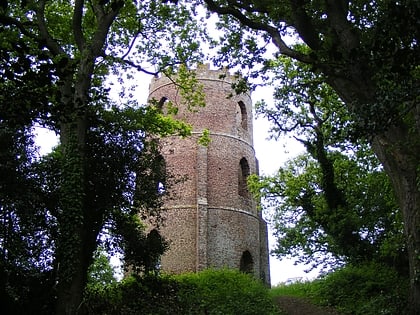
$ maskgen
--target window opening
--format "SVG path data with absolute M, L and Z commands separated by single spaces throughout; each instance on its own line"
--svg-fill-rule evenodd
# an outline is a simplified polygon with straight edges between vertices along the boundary
M 240 196 L 246 197 L 248 196 L 247 179 L 247 178 L 250 174 L 250 170 L 249 165 L 246 159 L 242 158 L 240 161 L 239 166 L 238 186 L 238 192 Z
M 248 120 L 246 108 L 245 104 L 241 101 L 238 102 L 238 103 L 240 110 L 241 123 L 241 127 L 246 130 L 247 130 L 248 126 L 247 122 Z
M 249 273 L 249 274 L 253 273 L 254 265 L 253 259 L 251 253 L 247 250 L 243 252 L 243 253 L 240 260 L 240 271 L 245 273 Z

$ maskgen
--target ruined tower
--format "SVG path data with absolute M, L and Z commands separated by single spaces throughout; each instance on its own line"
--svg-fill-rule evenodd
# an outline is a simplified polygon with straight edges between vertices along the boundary
M 150 97 L 159 101 L 170 100 L 179 107 L 176 118 L 184 120 L 193 126 L 192 136 L 184 139 L 174 136 L 163 139 L 162 154 L 169 172 L 185 179 L 171 188 L 173 198 L 169 198 L 165 204 L 166 221 L 161 233 L 170 241 L 170 250 L 162 257 L 161 266 L 163 271 L 170 273 L 179 273 L 189 271 L 199 271 L 210 267 L 219 268 L 223 267 L 234 268 L 251 273 L 260 278 L 266 283 L 270 283 L 267 236 L 267 225 L 256 208 L 256 204 L 246 186 L 246 179 L 249 174 L 258 173 L 258 165 L 253 146 L 253 127 L 251 98 L 249 94 L 234 95 L 231 84 L 235 78 L 225 71 L 210 70 L 209 66 L 203 65 L 196 70 L 197 78 L 204 88 L 206 106 L 193 113 L 182 105 L 182 100 L 174 83 L 166 77 L 154 78 L 150 86 Z M 207 146 L 199 145 L 198 138 L 205 129 L 209 130 L 211 142 Z

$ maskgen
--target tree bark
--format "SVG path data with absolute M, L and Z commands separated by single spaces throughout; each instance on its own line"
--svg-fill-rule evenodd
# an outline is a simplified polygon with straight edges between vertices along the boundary
M 84 151 L 85 143 L 86 123 L 83 118 L 71 112 L 70 108 L 75 108 L 72 99 L 67 104 L 66 111 L 69 115 L 63 115 L 60 133 L 61 133 L 62 157 L 62 178 L 60 200 L 61 213 L 58 218 L 59 228 L 59 238 L 57 244 L 57 278 L 58 282 L 57 287 L 56 314 L 77 314 L 79 305 L 81 304 L 83 292 L 86 281 L 86 275 L 88 266 L 84 263 L 86 259 L 83 255 L 83 247 L 85 242 L 83 233 L 84 225 L 85 193 L 85 158 Z
M 409 265 L 410 285 L 408 305 L 408 315 L 420 314 L 420 193 L 420 165 L 419 161 L 420 153 L 420 121 L 419 117 L 420 103 L 398 120 L 394 121 L 389 125 L 382 126 L 385 131 L 379 131 L 373 136 L 372 145 L 373 150 L 379 159 L 391 181 L 402 215 Z M 367 111 L 356 107 L 365 104 L 374 104 L 375 89 L 369 79 L 371 76 L 359 70 L 357 66 L 347 68 L 348 79 L 338 78 L 332 79 L 328 82 L 332 85 L 351 110 L 362 115 Z M 388 123 L 388 118 L 384 117 L 383 124 Z M 381 117 L 375 117 L 377 122 L 381 121 Z M 360 80 L 356 78 L 361 73 Z
M 374 150 L 381 162 L 390 178 L 394 188 L 403 216 L 404 229 L 409 263 L 410 287 L 408 305 L 408 314 L 419 314 L 420 310 L 420 208 L 419 204 L 420 200 L 419 177 L 419 164 L 420 150 L 418 133 L 406 128 L 401 128 L 393 127 L 382 135 L 375 138 L 373 145 Z
M 59 118 L 60 124 L 60 139 L 62 151 L 61 170 L 60 213 L 58 217 L 59 233 L 56 252 L 57 268 L 57 290 L 56 313 L 65 315 L 78 314 L 83 298 L 83 294 L 87 280 L 87 271 L 91 261 L 95 247 L 96 235 L 86 220 L 87 207 L 86 184 L 86 158 L 86 137 L 88 129 L 88 94 L 91 84 L 91 78 L 93 71 L 93 62 L 90 55 L 80 62 L 78 70 L 70 68 L 62 73 L 60 89 L 62 110 Z M 76 75 L 77 80 L 73 80 Z

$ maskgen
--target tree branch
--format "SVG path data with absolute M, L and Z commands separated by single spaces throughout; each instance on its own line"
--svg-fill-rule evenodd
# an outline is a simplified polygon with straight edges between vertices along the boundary
M 333 37 L 333 39 L 338 40 L 337 45 L 339 47 L 343 50 L 347 50 L 349 51 L 355 48 L 359 45 L 359 37 L 355 29 L 347 19 L 348 11 L 348 1 L 342 0 L 326 0 L 326 9 L 331 28 L 334 30 L 336 38 Z
M 76 44 L 78 47 L 79 51 L 83 51 L 83 46 L 84 48 L 85 41 L 82 28 L 82 20 L 83 14 L 84 0 L 75 0 L 74 10 L 73 13 L 72 24 L 73 32 Z
M 139 71 L 149 75 L 157 76 L 161 71 L 159 70 L 152 72 L 153 71 L 149 71 L 129 60 L 123 59 L 119 57 L 107 56 L 105 57 L 108 58 L 109 58 L 115 61 L 118 61 L 125 64 L 130 66 L 134 68 Z
M 43 0 L 39 2 L 39 6 L 36 10 L 37 15 L 37 20 L 38 26 L 42 40 L 45 41 L 46 45 L 53 55 L 56 55 L 65 54 L 65 52 L 59 44 L 53 39 L 48 30 L 46 26 L 44 12 L 45 14 L 45 6 L 46 2 L 47 1 Z
M 289 0 L 291 6 L 293 19 L 292 24 L 297 30 L 300 36 L 303 40 L 311 49 L 315 50 L 319 49 L 321 45 L 319 37 L 315 27 L 311 19 L 307 13 L 304 7 L 306 4 L 306 0 Z
M 309 56 L 301 53 L 292 49 L 284 42 L 278 29 L 270 25 L 251 19 L 246 16 L 239 10 L 232 5 L 232 2 L 230 2 L 231 6 L 226 6 L 222 7 L 212 0 L 204 0 L 207 5 L 209 10 L 216 13 L 223 15 L 230 15 L 236 18 L 240 22 L 244 25 L 254 30 L 264 31 L 268 33 L 271 37 L 273 42 L 277 47 L 279 49 L 280 53 L 305 63 L 312 63 L 315 61 Z

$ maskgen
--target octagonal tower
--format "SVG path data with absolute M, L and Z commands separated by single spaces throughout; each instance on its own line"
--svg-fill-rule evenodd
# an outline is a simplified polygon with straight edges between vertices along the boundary
M 159 101 L 170 100 L 179 107 L 175 118 L 188 122 L 193 128 L 192 136 L 184 139 L 174 136 L 163 139 L 162 152 L 168 170 L 171 174 L 185 178 L 171 188 L 171 197 L 165 203 L 165 224 L 161 232 L 170 242 L 170 250 L 162 257 L 161 266 L 163 271 L 170 273 L 180 273 L 190 271 L 199 271 L 209 267 L 218 268 L 226 267 L 235 268 L 253 274 L 269 285 L 270 282 L 268 252 L 267 225 L 256 208 L 256 204 L 246 186 L 246 179 L 249 174 L 258 173 L 258 164 L 253 146 L 252 102 L 249 94 L 236 95 L 232 90 L 231 83 L 236 79 L 224 70 L 210 70 L 209 65 L 201 65 L 196 71 L 196 77 L 204 88 L 206 106 L 195 112 L 189 111 L 183 103 L 176 85 L 166 77 L 154 78 L 150 85 L 149 99 L 155 99 Z M 209 130 L 211 141 L 208 146 L 199 145 L 198 140 L 204 129 Z

